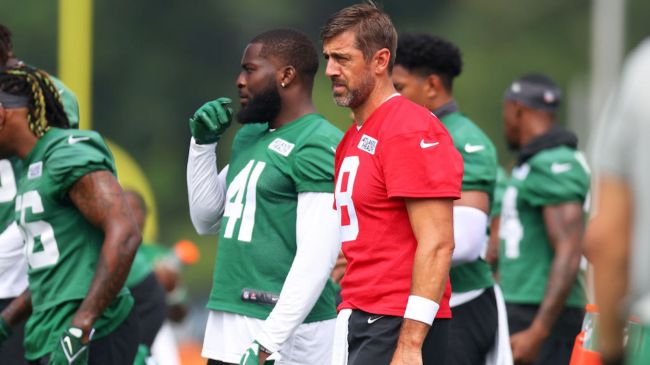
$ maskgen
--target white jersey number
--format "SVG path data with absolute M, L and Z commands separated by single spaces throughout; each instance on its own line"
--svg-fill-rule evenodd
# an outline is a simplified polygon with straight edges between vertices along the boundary
M 509 186 L 504 193 L 501 217 L 501 226 L 499 232 L 499 237 L 505 241 L 505 257 L 512 259 L 518 258 L 520 254 L 520 241 L 522 240 L 524 233 L 523 227 L 519 218 L 517 207 L 517 200 L 518 190 L 513 186 Z
M 42 220 L 26 223 L 25 218 L 27 209 L 31 209 L 32 214 L 44 213 L 44 210 L 41 198 L 37 191 L 29 191 L 16 198 L 16 211 L 20 212 L 20 219 L 19 224 L 23 229 L 26 247 L 26 254 L 29 264 L 32 269 L 37 269 L 53 265 L 57 263 L 60 255 L 53 228 L 50 224 Z M 40 239 L 43 249 L 35 252 L 35 242 L 37 238 Z
M 355 208 L 352 198 L 354 183 L 359 165 L 359 156 L 349 156 L 344 159 L 341 165 L 337 179 L 335 190 L 336 207 L 339 214 L 341 225 L 341 238 L 342 242 L 352 241 L 357 238 L 359 231 L 359 226 Z M 343 220 L 344 209 L 347 214 L 348 219 Z M 345 180 L 345 186 L 342 185 Z
M 10 161 L 5 159 L 6 160 L 0 160 L 0 203 L 12 202 L 16 195 L 17 191 L 15 178 L 12 166 Z
M 257 183 L 262 172 L 265 167 L 265 162 L 258 162 L 251 160 L 238 174 L 228 186 L 224 211 L 224 217 L 228 219 L 224 235 L 225 238 L 232 238 L 237 221 L 241 218 L 241 222 L 237 239 L 240 241 L 251 242 L 254 225 L 256 206 L 256 197 Z M 245 194 L 245 204 L 243 202 Z

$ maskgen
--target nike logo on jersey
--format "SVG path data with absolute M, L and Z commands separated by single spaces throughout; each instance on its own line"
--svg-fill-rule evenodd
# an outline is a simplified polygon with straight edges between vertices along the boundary
M 335 148 L 330 146 L 330 149 L 333 150 L 331 151 L 335 153 L 336 151 L 336 149 Z
M 551 165 L 551 171 L 555 174 L 559 174 L 567 172 L 571 170 L 573 166 L 569 163 L 558 163 L 556 162 Z
M 428 143 L 424 141 L 424 139 L 423 138 L 420 142 L 420 146 L 423 150 L 424 149 L 436 146 L 440 143 L 438 142 L 434 142 Z
M 367 320 L 368 324 L 372 324 L 378 320 L 384 317 L 382 314 L 381 316 L 377 316 L 373 318 L 371 315 Z
M 481 151 L 485 149 L 485 146 L 483 145 L 472 145 L 468 143 L 466 143 L 464 147 L 464 150 L 468 153 L 473 153 Z
M 69 336 L 67 336 L 63 338 L 63 341 L 68 348 L 67 347 L 67 352 L 66 357 L 67 355 L 68 354 L 73 354 L 73 350 L 71 341 Z
M 85 141 L 90 139 L 90 137 L 75 137 L 71 135 L 70 135 L 68 139 L 68 143 L 70 144 L 74 144 L 80 142 Z

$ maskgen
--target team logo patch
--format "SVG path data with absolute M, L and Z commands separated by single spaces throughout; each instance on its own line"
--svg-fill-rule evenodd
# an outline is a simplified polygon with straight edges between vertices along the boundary
M 28 179 L 34 179 L 40 177 L 41 177 L 42 173 L 43 165 L 42 161 L 41 161 L 30 164 L 27 175 Z
M 271 142 L 268 147 L 269 149 L 274 151 L 286 157 L 289 155 L 295 146 L 295 145 L 280 138 L 277 138 Z
M 358 143 L 358 148 L 373 155 L 375 154 L 376 147 L 378 143 L 379 142 L 375 139 L 369 136 L 364 134 L 361 138 L 359 144 Z

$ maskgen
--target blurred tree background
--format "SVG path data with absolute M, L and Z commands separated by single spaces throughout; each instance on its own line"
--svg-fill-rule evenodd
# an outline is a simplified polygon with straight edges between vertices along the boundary
M 329 15 L 356 1 L 254 0 L 225 1 L 209 0 L 177 1 L 168 0 L 144 1 L 111 0 L 95 2 L 94 22 L 93 127 L 129 152 L 143 168 L 151 183 L 159 209 L 159 241 L 169 245 L 185 237 L 198 243 L 202 253 L 199 264 L 186 270 L 187 280 L 194 298 L 205 298 L 209 291 L 217 241 L 212 237 L 197 237 L 189 220 L 185 179 L 185 169 L 189 138 L 187 119 L 204 101 L 227 95 L 236 101 L 236 78 L 242 53 L 247 43 L 254 35 L 274 27 L 295 27 L 308 33 L 320 50 L 319 31 Z M 404 1 L 384 0 L 383 7 L 391 16 L 399 32 L 428 32 L 448 38 L 459 45 L 464 57 L 464 71 L 455 84 L 455 93 L 462 110 L 473 119 L 493 138 L 499 149 L 501 163 L 507 165 L 511 157 L 505 147 L 501 131 L 501 103 L 503 91 L 514 78 L 531 71 L 546 72 L 559 82 L 567 96 L 561 120 L 572 119 L 571 125 L 584 123 L 586 106 L 579 105 L 586 91 L 590 67 L 590 28 L 591 0 L 535 0 L 414 0 Z M 57 74 L 57 1 L 25 0 L 2 0 L 0 7 L 0 22 L 10 27 L 14 34 L 15 53 L 22 59 Z M 650 3 L 646 0 L 628 0 L 625 52 L 650 33 L 647 20 L 650 13 Z M 314 97 L 320 112 L 342 129 L 346 129 L 350 122 L 347 110 L 335 106 L 331 100 L 329 85 L 321 66 Z M 219 147 L 219 166 L 228 160 L 231 137 L 237 128 L 232 128 Z

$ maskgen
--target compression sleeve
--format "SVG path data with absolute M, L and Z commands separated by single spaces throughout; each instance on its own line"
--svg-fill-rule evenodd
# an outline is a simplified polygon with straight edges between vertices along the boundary
M 336 211 L 332 209 L 333 193 L 326 193 L 307 192 L 298 194 L 296 229 L 297 252 L 280 294 L 279 299 L 271 313 L 264 323 L 261 331 L 255 339 L 262 345 L 273 352 L 278 351 L 281 345 L 292 335 L 295 330 L 305 319 L 318 299 L 328 279 L 340 249 L 339 229 Z
M 187 183 L 190 214 L 191 220 L 197 232 L 202 235 L 218 233 L 225 206 L 227 165 L 220 173 L 217 172 L 216 143 L 203 145 L 197 144 L 193 138 L 191 139 L 187 167 Z
M 452 257 L 452 265 L 457 265 L 474 261 L 478 259 L 485 248 L 487 237 L 487 226 L 488 218 L 486 213 L 476 208 L 465 206 L 455 206 L 453 210 L 455 248 Z

